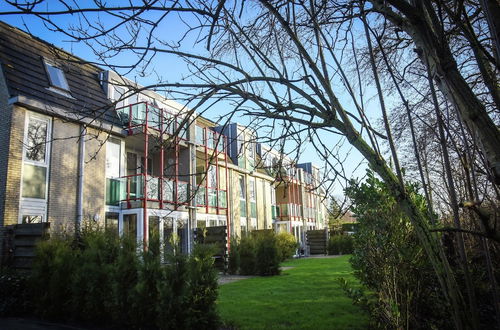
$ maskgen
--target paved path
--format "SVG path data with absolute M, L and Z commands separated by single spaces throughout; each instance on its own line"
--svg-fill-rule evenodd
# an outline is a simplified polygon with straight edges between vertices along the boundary
M 10 317 L 8 318 L 0 318 L 0 329 L 5 330 L 82 330 L 86 328 L 84 328 L 67 325 L 52 323 L 44 321 L 34 319 L 20 318 Z

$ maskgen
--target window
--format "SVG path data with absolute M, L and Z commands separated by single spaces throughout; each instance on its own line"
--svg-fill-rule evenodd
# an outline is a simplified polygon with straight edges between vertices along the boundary
M 127 214 L 123 216 L 123 233 L 124 235 L 132 238 L 136 238 L 137 236 L 137 215 L 135 214 Z
M 196 125 L 195 128 L 195 134 L 196 140 L 195 142 L 200 145 L 204 145 L 205 140 L 204 135 L 204 128 Z
M 255 143 L 253 142 L 248 142 L 248 158 L 253 159 L 254 159 L 255 155 Z
M 105 217 L 105 229 L 111 233 L 116 234 L 118 234 L 118 230 L 119 214 L 114 212 L 106 212 Z
M 47 168 L 42 166 L 38 166 L 30 164 L 25 163 L 23 166 L 23 190 L 22 197 L 28 198 L 45 199 L 46 197 L 46 190 Z
M 119 140 L 109 138 L 106 144 L 106 177 L 111 178 L 115 178 L 120 177 L 120 164 L 121 156 L 120 158 L 121 150 L 121 145 Z
M 23 215 L 22 218 L 22 223 L 25 224 L 42 223 L 43 221 L 43 217 L 40 215 Z
M 255 180 L 254 178 L 250 178 L 249 181 L 249 196 L 251 201 L 256 201 L 256 193 Z
M 244 176 L 240 176 L 239 178 L 240 190 L 240 200 L 246 200 L 246 193 L 245 180 Z
M 114 90 L 114 101 L 118 102 L 117 103 L 116 106 L 118 108 L 122 107 L 126 105 L 125 102 L 127 100 L 123 99 L 123 95 L 125 94 L 125 89 L 120 87 L 115 87 Z
M 208 186 L 214 188 L 218 187 L 217 186 L 217 180 L 216 167 L 213 165 L 209 165 L 209 169 L 207 174 L 208 176 Z
M 53 63 L 52 63 L 45 61 L 45 65 L 47 73 L 49 78 L 50 84 L 53 87 L 59 88 L 64 90 L 69 91 L 69 86 L 66 80 L 64 73 L 61 68 L 60 68 Z
M 50 120 L 49 118 L 30 113 L 28 113 L 25 134 L 23 155 L 24 155 L 22 182 L 22 197 L 27 198 L 42 199 L 46 199 L 46 192 L 48 175 L 49 153 L 48 146 L 50 127 Z
M 25 159 L 31 161 L 36 162 L 45 163 L 46 153 L 47 136 L 48 122 L 47 120 L 41 120 L 35 117 L 30 117 L 28 124 L 25 145 Z

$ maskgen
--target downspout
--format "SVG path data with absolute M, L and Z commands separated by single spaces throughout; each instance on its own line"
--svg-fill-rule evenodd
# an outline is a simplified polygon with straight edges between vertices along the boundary
M 84 174 L 85 148 L 85 141 L 86 129 L 84 125 L 81 125 L 80 135 L 79 142 L 78 167 L 78 173 L 77 196 L 77 218 L 75 230 L 76 237 L 79 238 L 80 234 L 81 224 L 83 220 L 83 196 Z

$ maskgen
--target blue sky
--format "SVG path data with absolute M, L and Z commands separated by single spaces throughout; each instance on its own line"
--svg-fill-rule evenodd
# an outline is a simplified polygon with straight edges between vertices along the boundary
M 17 16 L 0 16 L 0 20 L 29 32 L 34 35 L 74 54 L 86 60 L 97 61 L 97 57 L 91 49 L 83 43 L 70 41 L 69 37 L 48 30 L 41 20 L 32 16 Z M 159 56 L 155 58 L 153 64 L 156 72 L 171 81 L 179 80 L 189 74 L 186 69 L 185 65 L 181 60 L 170 57 Z M 364 175 L 366 166 L 357 167 L 361 160 L 361 156 L 346 143 L 341 149 L 344 154 L 352 152 L 351 156 L 348 157 L 344 165 L 347 175 L 352 176 L 359 177 Z M 178 37 L 178 31 L 184 28 L 183 23 L 175 19 L 169 18 L 165 25 L 159 27 L 161 35 L 168 40 L 169 36 L 172 36 L 172 40 Z M 303 144 L 300 162 L 312 162 L 321 166 L 325 163 L 316 153 L 312 147 Z M 133 80 L 135 80 L 144 85 L 154 84 L 157 80 L 157 75 L 141 76 L 133 73 L 126 76 Z M 322 142 L 327 145 L 332 146 L 338 142 L 338 137 L 330 133 L 322 132 L 320 134 Z M 222 105 L 211 110 L 206 116 L 210 118 L 215 118 L 221 114 L 225 114 L 228 110 Z M 135 59 L 132 55 L 128 54 L 113 58 L 113 63 L 129 63 Z M 55 18 L 60 23 L 66 26 L 70 26 L 75 18 L 71 16 L 59 16 Z M 342 195 L 341 185 L 337 184 L 332 190 L 333 195 Z M 185 50 L 189 50 L 189 47 L 199 47 L 195 45 L 188 39 L 183 46 Z M 350 104 L 350 100 L 339 92 L 341 100 L 346 104 Z M 7 6 L 3 1 L 0 5 L 0 13 L 6 10 Z M 245 124 L 248 118 L 238 118 L 237 121 Z

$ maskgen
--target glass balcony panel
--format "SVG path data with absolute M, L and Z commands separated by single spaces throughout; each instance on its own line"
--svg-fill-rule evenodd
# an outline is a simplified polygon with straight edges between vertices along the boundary
M 224 144 L 225 146 L 225 140 L 223 135 L 217 134 L 216 135 L 217 150 L 221 152 L 225 150 Z
M 131 106 L 132 118 L 132 123 L 137 124 L 143 124 L 145 120 L 146 110 L 146 104 L 144 103 L 140 103 Z
M 167 179 L 163 179 L 163 200 L 166 201 L 174 201 L 174 182 L 170 180 Z
M 184 123 L 183 125 L 183 118 L 177 118 L 177 126 L 179 129 L 178 137 L 179 137 L 186 140 L 188 139 L 188 134 L 187 123 Z
M 160 121 L 160 116 L 161 110 L 151 105 L 148 105 L 148 125 L 154 128 L 159 129 L 160 129 L 161 124 Z
M 210 188 L 209 187 L 208 192 L 209 206 L 212 207 L 216 207 L 217 205 L 217 196 L 216 189 Z
M 117 112 L 117 114 L 121 121 L 123 125 L 128 125 L 128 124 L 130 120 L 129 106 L 125 106 L 127 107 L 123 107 L 116 110 Z
M 219 207 L 222 208 L 227 208 L 227 195 L 226 191 L 219 190 Z
M 198 189 L 196 193 L 196 204 L 199 205 L 205 206 L 206 204 L 205 199 L 206 195 L 205 193 L 206 191 L 205 187 L 201 186 L 198 186 Z
M 126 184 L 125 186 L 126 181 L 120 178 L 106 178 L 106 205 L 111 205 L 118 206 L 121 200 L 125 199 L 126 191 Z
M 127 177 L 126 180 L 126 186 L 128 190 L 130 199 L 142 198 L 143 196 L 143 176 L 141 175 L 137 175 L 135 176 Z
M 177 202 L 180 203 L 184 203 L 188 202 L 189 198 L 188 193 L 188 188 L 189 184 L 187 182 L 179 181 L 178 180 L 177 191 Z
M 159 178 L 150 176 L 147 176 L 147 193 L 148 199 L 157 200 L 159 199 L 159 189 L 160 187 L 159 182 Z

